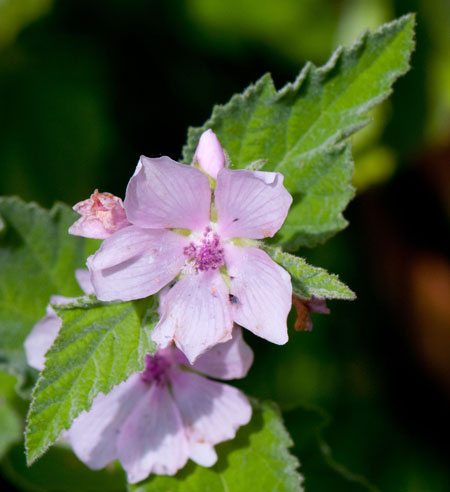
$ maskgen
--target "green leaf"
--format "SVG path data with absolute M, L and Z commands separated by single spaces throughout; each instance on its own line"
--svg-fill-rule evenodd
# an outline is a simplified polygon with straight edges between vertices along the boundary
M 351 472 L 333 459 L 330 448 L 323 438 L 322 433 L 330 421 L 323 411 L 311 408 L 299 407 L 282 414 L 288 429 L 292 436 L 295 443 L 293 451 L 301 461 L 304 478 L 304 487 L 307 492 L 322 492 L 326 491 L 339 492 L 377 492 L 377 489 L 364 478 Z
M 57 204 L 50 212 L 33 203 L 28 204 L 15 197 L 1 197 L 0 202 L 0 220 L 4 225 L 0 235 L 0 366 L 19 377 L 19 382 L 23 383 L 30 371 L 27 364 L 23 347 L 23 342 L 35 323 L 45 315 L 45 309 L 51 295 L 56 294 L 72 297 L 83 294 L 74 277 L 74 270 L 85 266 L 85 260 L 91 249 L 97 245 L 97 241 L 89 241 L 69 235 L 67 229 L 78 217 L 67 205 Z
M 0 370 L 0 460 L 12 444 L 13 444 L 21 440 L 23 432 L 22 425 L 22 421 L 18 413 L 14 407 L 13 402 L 15 395 L 14 387 L 16 383 L 16 378 Z
M 130 486 L 130 492 L 190 492 L 194 491 L 211 492 L 246 492 L 250 491 L 297 492 L 301 491 L 302 476 L 297 472 L 298 461 L 287 451 L 293 444 L 283 425 L 278 409 L 273 403 L 254 403 L 252 422 L 239 430 L 235 439 L 228 441 L 216 446 L 216 450 L 219 458 L 217 463 L 211 468 L 205 468 L 190 462 L 173 477 L 163 476 L 153 476 L 149 479 L 139 484 Z
M 89 409 L 95 396 L 100 392 L 107 393 L 116 385 L 125 380 L 133 373 L 144 369 L 145 354 L 154 352 L 155 348 L 154 344 L 150 339 L 150 333 L 157 321 L 155 298 L 151 297 L 139 301 L 107 304 L 91 299 L 84 299 L 75 304 L 53 306 L 63 322 L 57 338 L 46 356 L 46 363 L 34 391 L 29 413 L 26 434 L 27 459 L 30 464 L 38 458 L 58 437 L 63 429 L 68 429 L 81 411 Z
M 184 149 L 184 162 L 191 162 L 201 133 L 210 127 L 215 132 L 229 156 L 234 168 L 247 168 L 252 162 L 263 159 L 267 161 L 263 170 L 282 172 L 285 178 L 285 184 L 294 199 L 286 224 L 277 236 L 277 242 L 291 249 L 301 246 L 312 246 L 325 240 L 347 225 L 342 212 L 353 195 L 351 180 L 353 166 L 349 144 L 344 140 L 369 122 L 368 111 L 390 94 L 392 83 L 409 69 L 409 57 L 414 45 L 414 15 L 407 15 L 372 32 L 365 32 L 349 49 L 338 48 L 325 66 L 319 68 L 308 62 L 293 84 L 289 84 L 277 92 L 270 75 L 265 75 L 241 94 L 233 96 L 228 104 L 214 107 L 211 117 L 201 128 L 189 128 L 188 142 Z
M 339 279 L 337 275 L 329 274 L 325 269 L 308 265 L 304 259 L 285 252 L 279 247 L 264 246 L 264 249 L 271 257 L 276 262 L 284 268 L 291 276 L 294 294 L 295 293 L 304 298 L 309 298 L 312 296 L 331 299 L 344 299 L 351 300 L 356 298 L 356 295 L 343 283 Z

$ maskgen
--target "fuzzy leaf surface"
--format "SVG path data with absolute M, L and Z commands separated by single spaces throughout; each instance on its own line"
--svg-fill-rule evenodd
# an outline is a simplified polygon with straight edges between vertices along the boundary
M 268 73 L 241 94 L 235 95 L 226 105 L 214 107 L 211 117 L 202 127 L 189 129 L 188 141 L 184 149 L 184 162 L 191 163 L 201 133 L 210 127 L 215 132 L 229 156 L 233 168 L 246 168 L 256 161 L 266 161 L 262 170 L 279 172 L 284 175 L 286 188 L 294 197 L 294 202 L 284 226 L 276 237 L 276 242 L 288 249 L 295 249 L 301 246 L 312 246 L 324 241 L 347 225 L 342 213 L 354 193 L 351 183 L 353 167 L 349 144 L 345 139 L 369 122 L 368 111 L 390 95 L 393 82 L 408 70 L 410 54 L 414 46 L 414 15 L 406 15 L 372 32 L 366 32 L 348 48 L 338 48 L 323 67 L 318 68 L 311 63 L 307 64 L 294 82 L 277 91 Z
M 216 464 L 209 469 L 195 464 L 191 461 L 173 477 L 163 476 L 154 476 L 138 484 L 129 486 L 130 492 L 190 492 L 194 491 L 211 492 L 248 492 L 249 490 L 279 492 L 299 492 L 303 490 L 301 484 L 303 479 L 297 470 L 298 460 L 290 454 L 288 450 L 293 444 L 291 439 L 285 428 L 278 410 L 273 404 L 254 402 L 252 421 L 248 425 L 241 428 L 234 439 L 216 446 L 216 450 L 219 458 Z
M 24 340 L 36 322 L 42 318 L 51 295 L 57 294 L 71 297 L 83 294 L 75 279 L 74 271 L 85 266 L 85 260 L 95 243 L 68 234 L 67 229 L 78 217 L 67 205 L 57 204 L 49 212 L 34 203 L 26 203 L 15 197 L 1 197 L 0 202 L 0 223 L 4 224 L 0 232 L 0 366 L 19 377 L 23 381 L 29 370 L 27 364 L 23 347 Z
M 337 275 L 328 273 L 325 269 L 308 265 L 304 259 L 294 255 L 285 252 L 279 247 L 266 246 L 264 249 L 270 255 L 272 259 L 286 270 L 291 276 L 293 291 L 300 296 L 307 299 L 313 296 L 330 299 L 341 299 L 352 300 L 356 298 L 355 294 L 342 282 L 339 279 Z
M 155 352 L 155 345 L 150 339 L 150 331 L 156 323 L 156 308 L 153 297 L 144 300 L 122 303 L 102 303 L 93 299 L 82 299 L 76 304 L 53 306 L 63 322 L 58 336 L 46 356 L 46 364 L 34 390 L 28 418 L 28 424 L 25 435 L 26 441 L 27 461 L 32 464 L 59 436 L 64 429 L 68 429 L 79 413 L 90 408 L 93 400 L 99 392 L 108 393 L 116 385 L 127 379 L 134 372 L 143 370 L 145 354 Z

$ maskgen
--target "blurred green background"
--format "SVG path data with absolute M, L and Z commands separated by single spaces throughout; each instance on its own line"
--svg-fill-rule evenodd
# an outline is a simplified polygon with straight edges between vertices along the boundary
M 354 138 L 357 196 L 346 211 L 351 226 L 319 249 L 299 251 L 312 262 L 335 272 L 359 295 L 356 303 L 330 302 L 331 316 L 313 315 L 313 332 L 291 332 L 290 343 L 278 348 L 247 334 L 258 355 L 249 377 L 240 384 L 250 395 L 277 400 L 286 412 L 286 422 L 297 443 L 294 450 L 307 467 L 308 456 L 297 442 L 310 424 L 307 413 L 294 408 L 321 408 L 328 423 L 322 433 L 337 463 L 386 492 L 447 492 L 450 488 L 449 466 L 450 364 L 450 273 L 448 224 L 450 209 L 450 1 L 437 0 L 99 0 L 0 0 L 0 195 L 16 194 L 49 207 L 57 200 L 72 204 L 88 197 L 95 188 L 122 196 L 140 155 L 180 157 L 188 125 L 201 125 L 208 117 L 214 103 L 222 103 L 270 70 L 278 87 L 294 79 L 306 60 L 322 65 L 340 43 L 348 44 L 365 28 L 372 28 L 410 11 L 417 12 L 417 47 L 412 59 L 412 70 L 395 85 L 393 97 L 374 112 L 374 122 Z M 49 460 L 32 472 L 24 467 L 20 443 L 0 462 L 5 481 L 21 490 L 115 490 L 111 476 L 99 475 L 83 488 L 68 475 L 71 488 L 45 478 L 74 466 L 73 477 L 81 477 L 76 459 L 69 453 L 57 456 L 58 466 Z M 306 492 L 349 491 L 348 484 L 306 475 Z M 4 376 L 0 385 L 9 389 L 13 382 Z M 21 422 L 3 422 L 5 426 L 21 426 Z

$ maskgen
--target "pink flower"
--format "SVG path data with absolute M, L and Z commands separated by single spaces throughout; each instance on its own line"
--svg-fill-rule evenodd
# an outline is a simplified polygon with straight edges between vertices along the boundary
M 279 230 L 287 215 L 292 199 L 283 185 L 283 176 L 278 173 L 226 169 L 224 152 L 215 134 L 210 129 L 201 136 L 192 167 L 180 164 L 167 157 L 155 158 L 141 157 L 136 170 L 127 187 L 125 206 L 127 218 L 132 225 L 124 228 L 105 239 L 97 253 L 87 260 L 96 295 L 101 300 L 129 300 L 147 297 L 158 292 L 166 285 L 172 286 L 167 293 L 160 321 L 151 336 L 161 349 L 173 342 L 186 354 L 191 363 L 201 354 L 213 346 L 231 338 L 233 321 L 273 343 L 283 344 L 288 340 L 286 320 L 291 306 L 292 287 L 289 274 L 260 249 L 258 240 L 272 236 Z
M 50 297 L 50 303 L 46 309 L 46 316 L 36 324 L 24 342 L 24 346 L 28 364 L 32 367 L 40 371 L 44 368 L 45 362 L 45 354 L 51 346 L 57 335 L 62 324 L 61 320 L 51 306 L 51 304 L 67 304 L 76 300 L 76 298 L 71 298 L 55 295 Z M 76 278 L 84 293 L 88 295 L 93 293 L 93 289 L 89 277 L 89 271 L 80 269 L 75 272 Z
M 101 193 L 96 189 L 89 199 L 83 201 L 78 203 L 72 208 L 82 216 L 69 229 L 69 233 L 75 235 L 98 239 L 105 239 L 118 230 L 129 225 L 123 204 L 121 199 L 109 193 Z
M 122 383 L 112 389 L 107 395 L 100 393 L 96 396 L 89 411 L 84 411 L 76 418 L 68 431 L 63 432 L 79 459 L 92 469 L 102 468 L 118 458 L 128 475 L 129 482 L 134 483 L 145 479 L 150 473 L 171 475 L 184 466 L 189 458 L 203 466 L 211 466 L 218 460 L 213 446 L 225 440 L 232 439 L 239 427 L 248 423 L 251 416 L 251 407 L 246 397 L 234 387 L 205 378 L 198 373 L 214 378 L 231 379 L 244 377 L 253 361 L 253 353 L 242 338 L 241 330 L 237 327 L 234 331 L 232 340 L 216 346 L 210 351 L 199 357 L 194 365 L 190 365 L 184 355 L 173 346 L 158 351 L 153 355 L 146 355 L 146 369 L 141 373 L 135 373 Z M 38 323 L 26 341 L 28 363 L 42 370 L 45 360 L 45 353 L 53 342 L 60 327 L 60 320 L 53 311 L 47 321 Z M 52 337 L 48 336 L 47 326 L 52 325 Z M 36 355 L 42 364 L 31 364 Z M 39 331 L 44 333 L 45 343 L 39 337 Z
M 146 478 L 150 473 L 172 475 L 185 465 L 189 458 L 203 466 L 211 466 L 218 460 L 213 445 L 234 437 L 238 428 L 248 423 L 251 416 L 251 406 L 245 396 L 234 387 L 205 378 L 199 372 L 215 378 L 227 379 L 244 377 L 253 360 L 252 352 L 242 339 L 240 329 L 236 329 L 232 340 L 218 346 L 202 355 L 192 367 L 182 353 L 173 346 L 158 351 L 153 355 L 147 355 L 145 371 L 134 374 L 106 395 L 100 393 L 95 399 L 90 410 L 78 415 L 66 436 L 78 458 L 93 469 L 100 469 L 117 458 L 126 471 L 129 483 L 135 483 Z

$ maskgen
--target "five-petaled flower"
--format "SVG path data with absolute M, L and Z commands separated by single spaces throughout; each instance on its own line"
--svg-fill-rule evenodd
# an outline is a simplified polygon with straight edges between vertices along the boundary
M 198 358 L 195 364 L 191 365 L 181 351 L 171 346 L 146 356 L 144 372 L 132 374 L 127 380 L 116 386 L 107 394 L 99 393 L 95 398 L 89 411 L 83 411 L 74 421 L 69 430 L 63 433 L 79 459 L 93 469 L 100 469 L 118 458 L 127 473 L 129 483 L 134 483 L 145 479 L 150 473 L 171 475 L 184 466 L 189 458 L 203 466 L 211 466 L 218 460 L 213 446 L 234 437 L 238 428 L 248 423 L 251 416 L 251 405 L 243 393 L 229 385 L 210 380 L 202 375 L 225 380 L 244 377 L 252 363 L 253 353 L 243 340 L 240 328 L 235 327 L 232 340 L 218 345 Z M 40 370 L 44 368 L 45 354 L 57 336 L 62 322 L 51 307 L 46 317 L 36 325 L 25 342 L 27 358 L 30 365 Z M 71 299 L 59 297 L 54 302 L 70 302 Z M 90 290 L 88 282 L 81 286 Z
M 146 357 L 146 366 L 143 372 L 134 374 L 106 395 L 101 393 L 95 398 L 90 411 L 81 412 L 65 435 L 79 459 L 93 469 L 100 469 L 117 458 L 127 473 L 129 483 L 134 483 L 145 479 L 150 473 L 171 475 L 184 466 L 189 458 L 200 465 L 210 467 L 218 460 L 213 446 L 234 437 L 238 428 L 248 423 L 251 416 L 251 406 L 244 394 L 232 386 L 208 379 L 202 375 L 223 379 L 241 378 L 245 376 L 252 362 L 253 354 L 242 338 L 240 328 L 234 330 L 232 340 L 218 345 L 198 358 L 194 365 L 190 365 L 185 356 L 173 345 Z
M 202 134 L 191 166 L 180 164 L 167 157 L 155 158 L 141 157 L 136 170 L 128 185 L 124 205 L 129 224 L 106 238 L 97 252 L 87 260 L 95 293 L 100 300 L 129 300 L 148 297 L 168 285 L 160 320 L 152 335 L 159 348 L 167 347 L 173 340 L 192 363 L 201 354 L 215 345 L 230 339 L 232 335 L 233 321 L 273 343 L 284 344 L 287 340 L 287 316 L 291 307 L 292 286 L 289 274 L 259 248 L 259 240 L 272 236 L 281 228 L 293 199 L 283 185 L 283 177 L 280 173 L 228 169 L 224 152 L 215 134 L 210 129 Z

